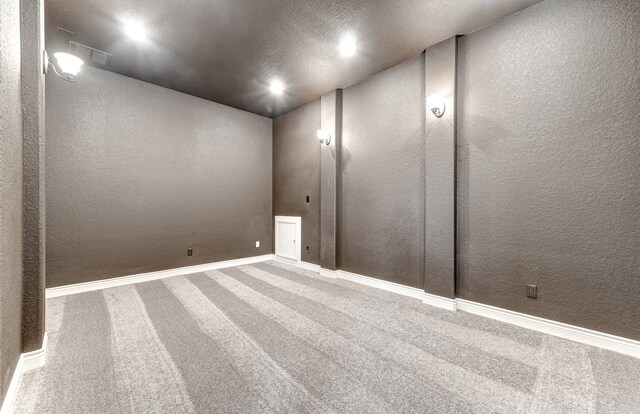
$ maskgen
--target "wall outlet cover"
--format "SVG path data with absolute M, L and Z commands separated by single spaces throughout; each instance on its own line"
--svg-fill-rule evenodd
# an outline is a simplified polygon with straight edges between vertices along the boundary
M 260 246 L 260 241 L 256 241 L 256 248 L 259 248 Z
M 537 285 L 529 284 L 527 284 L 526 287 L 526 293 L 527 297 L 532 298 L 537 298 Z

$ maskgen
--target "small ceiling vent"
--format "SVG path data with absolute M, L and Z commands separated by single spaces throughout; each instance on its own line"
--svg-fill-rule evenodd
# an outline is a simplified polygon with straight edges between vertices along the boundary
M 101 66 L 109 66 L 112 56 L 112 55 L 106 52 L 84 45 L 78 43 L 70 40 L 69 44 L 71 52 L 81 59 L 87 63 L 90 63 Z

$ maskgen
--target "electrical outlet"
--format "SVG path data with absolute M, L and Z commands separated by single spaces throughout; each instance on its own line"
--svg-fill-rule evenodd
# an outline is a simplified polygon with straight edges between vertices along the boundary
M 193 256 L 193 250 L 192 248 L 188 248 L 187 251 L 187 256 Z
M 536 299 L 537 297 L 537 285 L 527 284 L 526 287 L 526 293 L 527 297 Z
M 260 241 L 256 241 L 255 245 L 257 249 L 258 248 L 260 247 Z
M 309 246 L 306 246 L 305 248 L 305 252 L 308 253 L 310 252 L 310 250 Z
M 306 195 L 306 203 L 310 203 L 310 196 L 308 195 Z

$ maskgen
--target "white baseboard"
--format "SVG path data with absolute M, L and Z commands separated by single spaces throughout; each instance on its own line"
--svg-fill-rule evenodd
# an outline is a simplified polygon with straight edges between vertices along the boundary
M 187 274 L 197 273 L 212 270 L 224 268 L 244 265 L 272 260 L 274 255 L 268 254 L 266 255 L 256 256 L 197 265 L 145 273 L 108 279 L 75 284 L 51 288 L 46 289 L 46 299 L 51 298 L 114 287 L 143 282 Z
M 337 278 L 346 280 L 377 288 L 402 295 L 412 297 L 420 300 L 425 292 L 421 289 L 407 286 L 379 279 L 357 274 L 350 272 L 341 270 L 337 270 L 336 273 Z
M 526 328 L 566 339 L 585 344 L 598 347 L 639 358 L 640 358 L 640 341 L 638 341 L 605 333 L 556 321 L 542 318 L 505 309 L 461 299 L 457 299 L 458 310 L 464 311 Z
M 457 304 L 457 300 L 423 292 L 422 295 L 422 299 L 423 303 L 433 306 L 441 308 L 446 310 L 455 311 L 458 309 Z
M 314 264 L 302 261 L 301 261 L 296 265 L 300 268 L 315 272 L 319 272 L 321 268 L 319 265 Z
M 291 259 L 282 257 L 274 254 L 273 259 L 274 261 L 290 265 L 307 270 L 320 273 L 321 268 L 319 265 L 306 262 L 302 261 L 298 261 Z
M 0 410 L 0 414 L 12 414 L 13 412 L 17 395 L 22 378 L 25 373 L 33 369 L 38 368 L 44 365 L 46 358 L 46 349 L 48 341 L 47 333 L 45 333 L 43 340 L 42 348 L 37 350 L 21 354 L 16 365 L 10 384 Z
M 272 255 L 274 261 L 276 261 L 281 263 L 288 264 L 292 266 L 301 267 L 299 261 L 293 259 L 287 258 L 273 254 L 275 255 Z
M 319 265 L 306 262 L 302 261 L 298 261 L 282 257 L 274 254 L 273 259 L 274 261 L 290 265 L 307 270 L 318 273 L 322 276 L 335 279 L 337 276 L 336 271 L 328 270 L 323 268 Z
M 319 270 L 319 274 L 324 277 L 335 279 L 339 276 L 337 276 L 337 271 L 335 270 L 330 270 L 322 268 Z
M 46 351 L 48 343 L 48 336 L 46 332 L 45 333 L 43 339 L 42 347 L 40 349 L 22 354 L 22 357 L 24 361 L 23 371 L 26 372 L 44 366 L 46 361 Z
M 452 299 L 427 293 L 420 289 L 410 287 L 341 270 L 333 271 L 321 268 L 318 272 L 323 276 L 343 279 L 392 292 L 398 294 L 422 300 L 423 303 L 452 311 L 458 310 L 486 317 L 577 342 L 640 358 L 640 341 L 630 339 L 534 316 L 458 298 Z

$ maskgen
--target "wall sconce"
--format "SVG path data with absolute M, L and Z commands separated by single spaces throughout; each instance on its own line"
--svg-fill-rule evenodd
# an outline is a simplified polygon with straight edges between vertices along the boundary
M 331 141 L 332 137 L 330 132 L 328 130 L 320 129 L 318 130 L 317 131 L 317 137 L 321 145 L 322 144 L 329 145 Z
M 48 67 L 51 66 L 55 74 L 63 80 L 71 82 L 77 82 L 76 77 L 84 63 L 83 60 L 71 54 L 59 52 L 53 54 L 62 73 L 61 75 L 54 64 L 50 62 L 47 52 L 43 50 L 43 71 L 45 75 L 48 71 Z
M 442 95 L 437 94 L 433 94 L 427 97 L 427 106 L 435 116 L 439 118 L 443 116 L 446 107 Z

